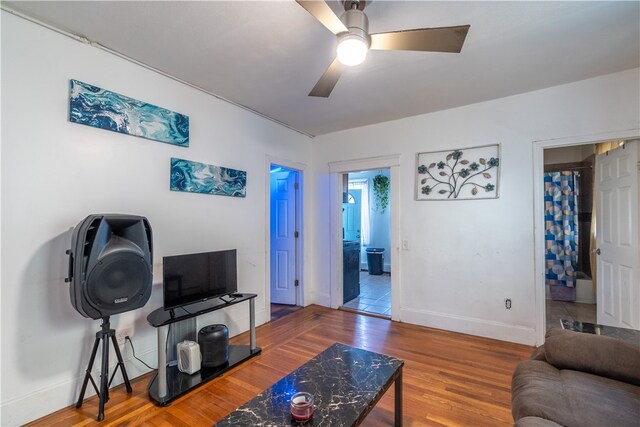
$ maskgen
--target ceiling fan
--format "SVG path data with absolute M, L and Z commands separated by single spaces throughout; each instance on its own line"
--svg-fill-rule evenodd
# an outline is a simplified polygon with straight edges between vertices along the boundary
M 332 91 L 345 67 L 359 64 L 364 61 L 369 49 L 382 50 L 403 50 L 459 53 L 461 49 L 470 26 L 466 25 L 449 27 L 427 28 L 372 34 L 368 34 L 368 19 L 363 10 L 366 4 L 366 0 L 343 0 L 345 11 L 341 17 L 337 16 L 325 1 L 311 0 L 295 0 L 299 4 L 335 35 L 338 39 L 337 56 L 311 91 L 308 96 L 321 97 L 328 97 Z

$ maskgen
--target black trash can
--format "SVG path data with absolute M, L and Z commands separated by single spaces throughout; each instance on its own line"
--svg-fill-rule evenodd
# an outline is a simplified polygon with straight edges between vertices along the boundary
M 376 248 L 370 247 L 366 249 L 367 257 L 368 271 L 370 275 L 383 275 L 384 248 Z
M 198 341 L 202 357 L 202 367 L 206 368 L 211 367 L 217 367 L 225 364 L 228 360 L 228 329 L 225 325 L 219 324 L 202 327 L 198 334 Z

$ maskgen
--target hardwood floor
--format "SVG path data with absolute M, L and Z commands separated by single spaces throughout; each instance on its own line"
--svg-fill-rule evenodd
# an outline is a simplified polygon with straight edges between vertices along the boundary
M 263 353 L 180 398 L 167 407 L 158 407 L 149 401 L 146 391 L 150 374 L 132 381 L 133 393 L 128 395 L 122 386 L 111 390 L 111 400 L 106 404 L 105 421 L 96 422 L 97 402 L 95 397 L 87 399 L 80 410 L 72 406 L 29 424 L 35 426 L 84 426 L 99 425 L 132 426 L 137 425 L 160 426 L 209 426 L 335 342 L 340 342 L 404 359 L 404 426 L 492 426 L 513 425 L 510 407 L 510 387 L 511 375 L 517 363 L 531 355 L 532 347 L 394 322 L 388 320 L 312 305 L 257 328 L 257 342 Z M 363 426 L 393 426 L 393 386 L 364 421 Z M 243 334 L 230 341 L 248 343 L 248 334 Z
M 302 309 L 301 306 L 281 304 L 277 304 L 271 303 L 271 321 L 277 320 L 289 314 Z

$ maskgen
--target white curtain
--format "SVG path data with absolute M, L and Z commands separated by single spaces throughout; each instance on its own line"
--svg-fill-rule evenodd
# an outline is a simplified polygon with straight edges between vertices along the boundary
M 370 244 L 370 219 L 369 196 L 369 190 L 368 179 L 349 180 L 349 189 L 354 189 L 361 190 L 361 246 L 367 246 Z

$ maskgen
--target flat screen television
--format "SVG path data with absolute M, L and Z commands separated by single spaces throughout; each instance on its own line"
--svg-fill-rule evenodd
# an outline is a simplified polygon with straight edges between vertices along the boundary
M 236 249 L 219 251 L 163 257 L 163 283 L 164 309 L 168 310 L 193 303 L 230 294 L 237 292 L 237 272 Z

